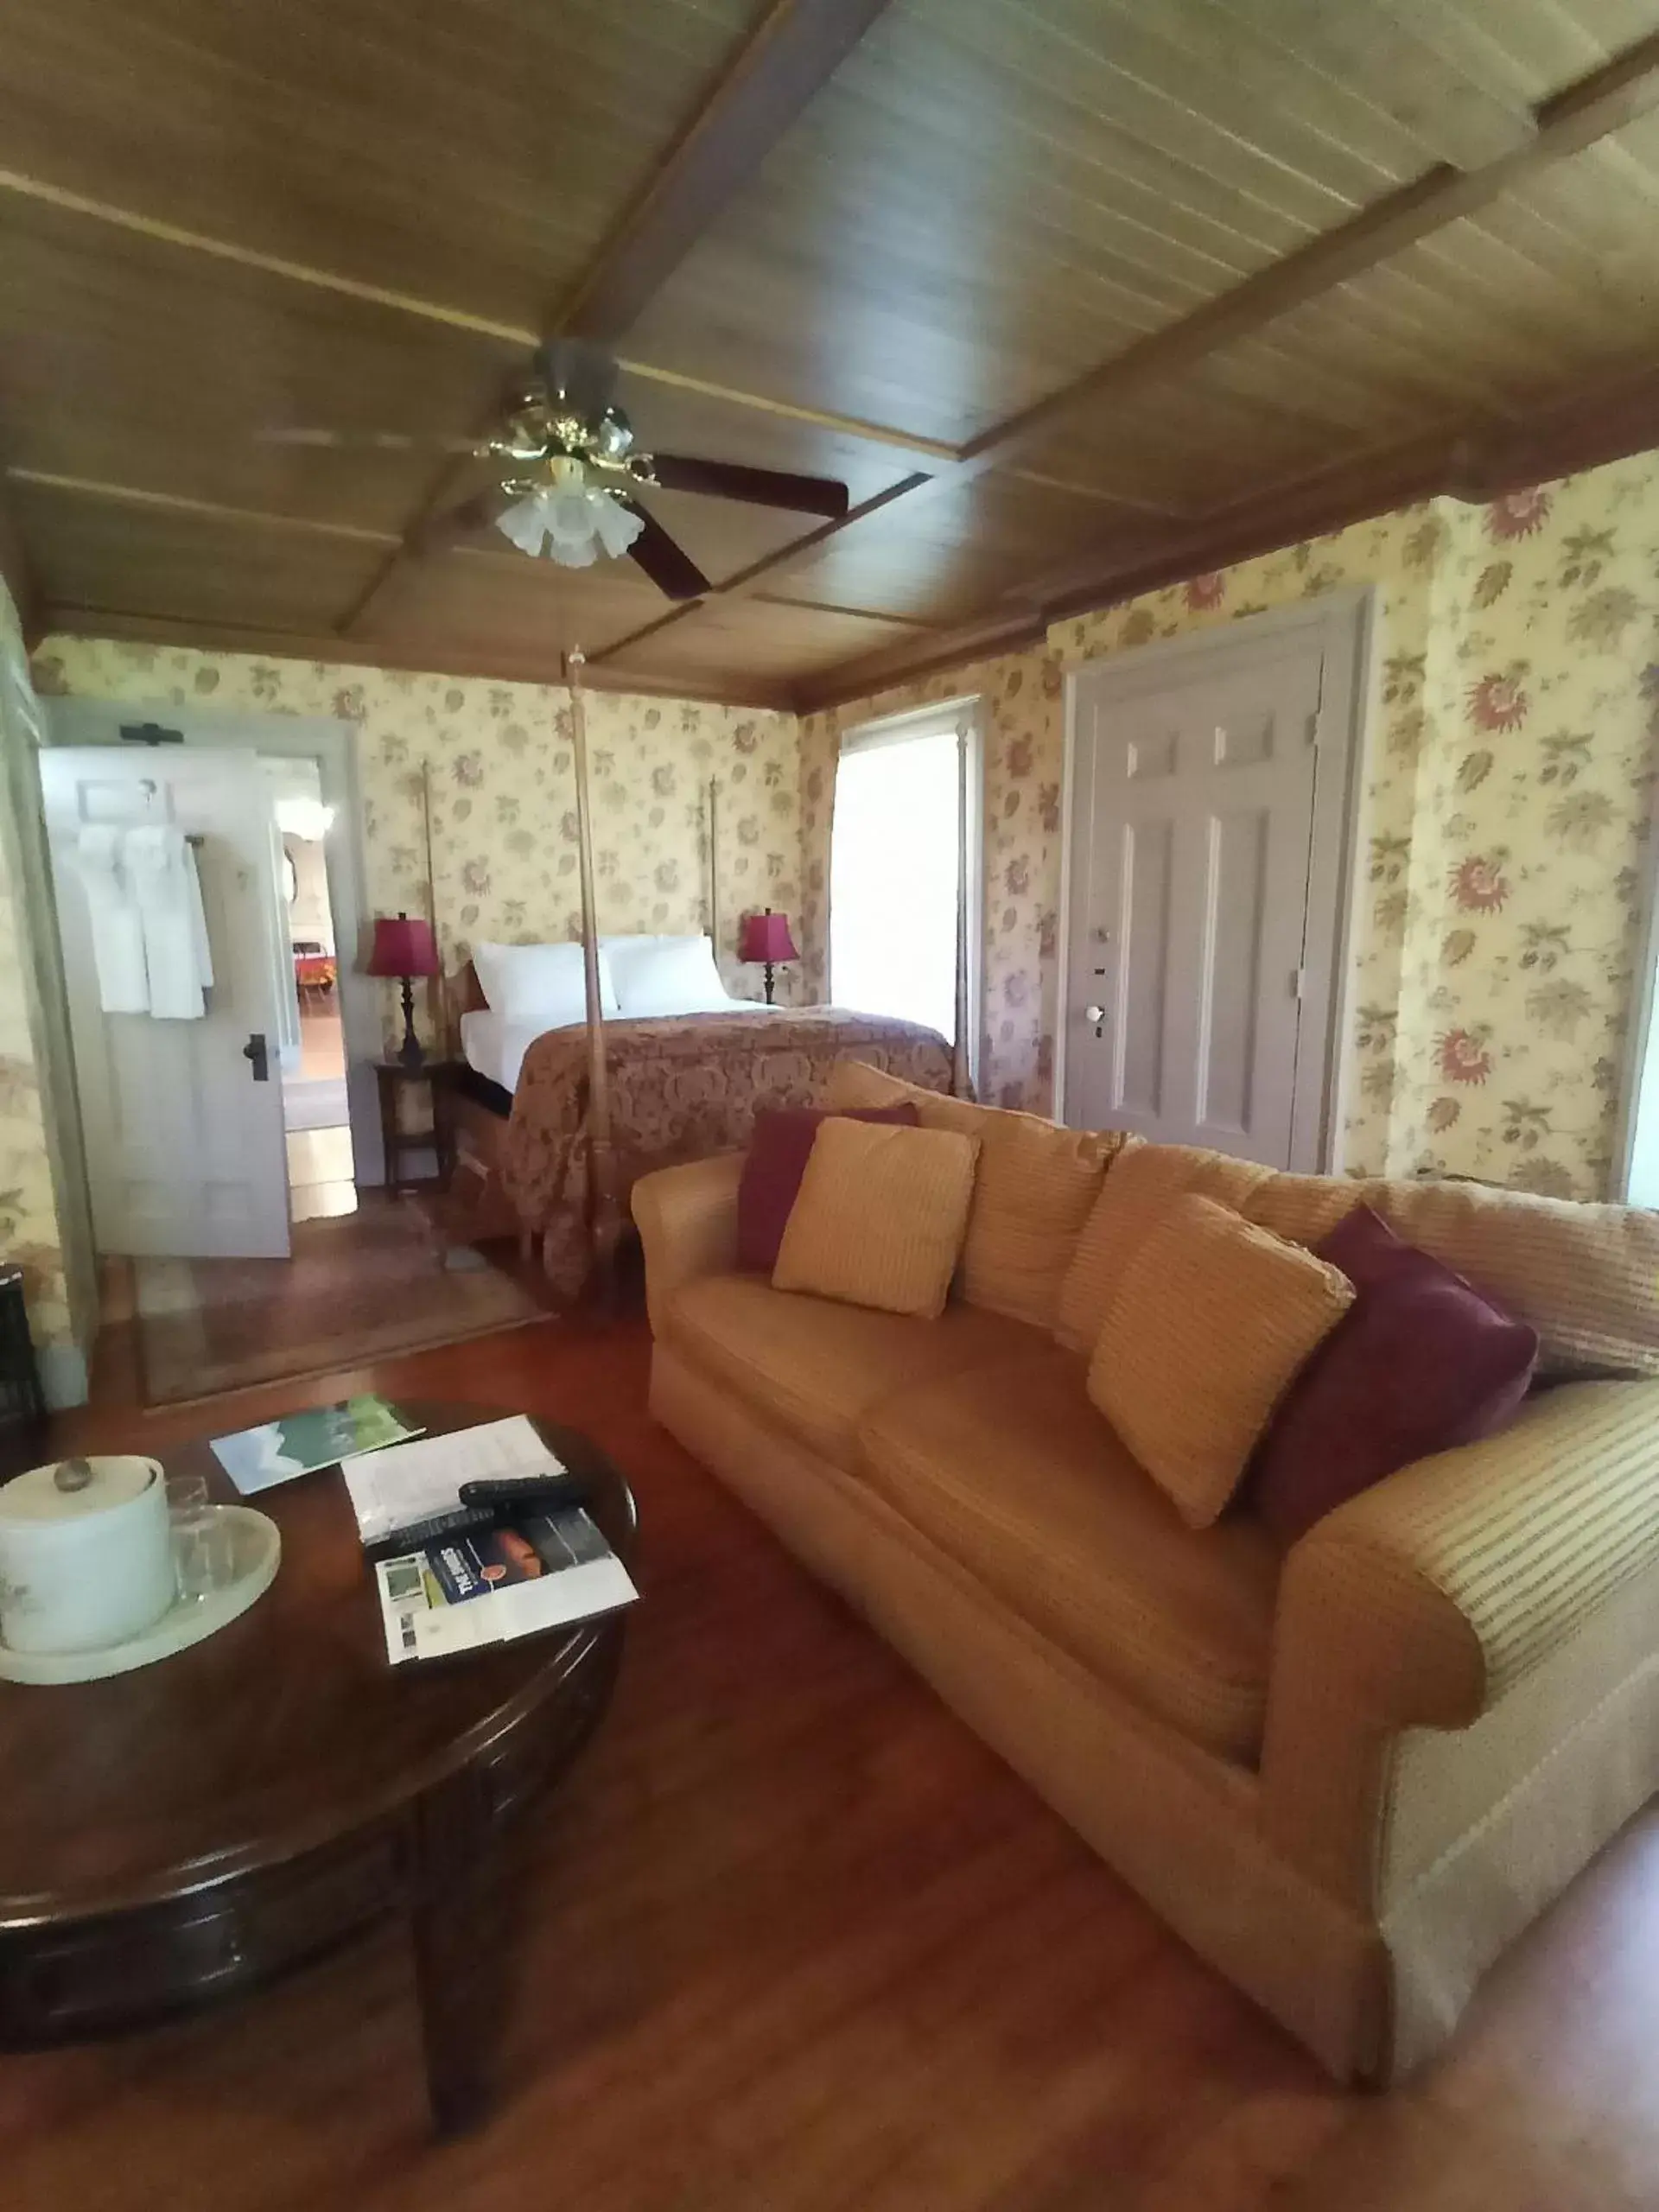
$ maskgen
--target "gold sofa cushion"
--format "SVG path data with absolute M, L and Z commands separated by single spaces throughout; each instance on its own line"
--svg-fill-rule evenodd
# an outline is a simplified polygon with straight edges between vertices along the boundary
M 860 1465 L 855 1428 L 862 1417 L 895 1393 L 980 1364 L 1044 1349 L 1047 1340 L 1038 1332 L 961 1304 L 952 1304 L 937 1322 L 917 1319 L 776 1290 L 755 1274 L 705 1276 L 683 1286 L 669 1298 L 663 1324 L 667 1341 L 683 1357 L 737 1394 L 753 1411 L 844 1470 Z
M 925 1128 L 952 1130 L 978 1140 L 980 1150 L 962 1267 L 962 1293 L 970 1303 L 1043 1329 L 1052 1327 L 1071 1249 L 1123 1140 L 1120 1134 L 1074 1131 L 1036 1116 L 980 1106 L 921 1089 L 861 1063 L 842 1060 L 833 1069 L 823 1103 L 838 1109 L 914 1103 Z
M 1242 1515 L 1201 1533 L 1191 1531 L 1089 1402 L 1081 1361 L 1049 1345 L 1043 1352 L 909 1386 L 864 1421 L 865 1481 L 919 1533 L 1042 1635 L 1152 1716 L 1209 1751 L 1245 1764 L 1255 1759 L 1262 1734 L 1278 1554 L 1264 1528 Z
M 1210 1199 L 1190 1194 L 1177 1200 L 1138 1245 L 1120 1283 L 1088 1370 L 1088 1395 L 1193 1529 L 1209 1528 L 1229 1503 L 1284 1390 L 1355 1300 L 1355 1287 L 1339 1270 Z
M 774 1287 L 932 1320 L 942 1314 L 961 1250 L 972 1192 L 977 1141 L 953 1132 L 827 1119 L 818 1127 L 771 1277 Z

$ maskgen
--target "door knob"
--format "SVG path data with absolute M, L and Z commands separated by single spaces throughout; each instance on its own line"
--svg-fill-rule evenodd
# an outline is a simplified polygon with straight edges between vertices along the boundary
M 1097 1027 L 1104 1022 L 1107 1010 L 1102 1004 L 1090 1004 L 1084 1008 L 1085 1018 L 1090 1023 Z
M 251 1064 L 253 1080 L 259 1083 L 269 1081 L 269 1064 L 267 1039 L 264 1033 L 252 1033 L 243 1049 L 243 1055 Z

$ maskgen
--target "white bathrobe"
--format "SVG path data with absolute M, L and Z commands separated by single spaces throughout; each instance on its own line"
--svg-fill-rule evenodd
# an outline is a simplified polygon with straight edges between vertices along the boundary
M 86 892 L 91 929 L 92 957 L 101 1008 L 106 1014 L 149 1013 L 150 1006 L 142 920 L 124 861 L 123 843 L 125 833 L 119 825 L 90 824 L 80 829 L 75 849 L 75 868 Z
M 213 981 L 196 862 L 182 831 L 169 825 L 131 828 L 124 833 L 123 853 L 141 919 L 150 1014 L 163 1019 L 200 1020 L 205 1014 L 205 992 Z

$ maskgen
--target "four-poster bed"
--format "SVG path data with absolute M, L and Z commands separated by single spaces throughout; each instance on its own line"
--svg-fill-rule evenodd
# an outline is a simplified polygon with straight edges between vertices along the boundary
M 629 941 L 602 938 L 597 915 L 582 654 L 567 656 L 581 903 L 583 1018 L 544 1029 L 491 1075 L 463 1065 L 453 1100 L 457 1167 L 443 1222 L 449 1241 L 466 1243 L 512 1234 L 538 1255 L 551 1287 L 571 1298 L 593 1281 L 605 1299 L 614 1294 L 618 1248 L 627 1226 L 626 1198 L 634 1179 L 652 1168 L 745 1146 L 757 1107 L 814 1103 L 837 1059 L 855 1057 L 931 1089 L 953 1088 L 952 1052 L 937 1033 L 917 1024 L 824 1006 L 798 1009 L 731 1001 L 721 1009 L 629 1018 L 607 1011 L 604 948 Z M 717 787 L 711 783 L 706 796 L 707 872 L 703 893 L 710 940 L 716 942 L 719 905 L 715 852 Z M 486 1006 L 485 995 L 470 959 L 453 981 L 448 1013 L 452 1031 Z

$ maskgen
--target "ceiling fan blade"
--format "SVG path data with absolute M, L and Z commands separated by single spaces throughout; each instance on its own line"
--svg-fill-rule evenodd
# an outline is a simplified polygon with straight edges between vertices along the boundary
M 439 550 L 451 543 L 492 525 L 500 503 L 498 493 L 479 492 L 456 505 L 430 516 L 421 526 L 418 534 L 422 550 Z
M 643 530 L 628 550 L 630 556 L 667 597 L 679 601 L 700 597 L 710 590 L 709 581 L 665 530 L 644 508 L 632 500 L 612 494 L 643 523 Z
M 656 480 L 665 489 L 708 494 L 741 502 L 840 518 L 849 511 L 849 495 L 846 486 L 832 480 L 759 468 L 740 464 L 654 452 L 652 461 Z
M 278 427 L 261 429 L 255 434 L 256 442 L 315 449 L 373 450 L 390 452 L 433 452 L 470 455 L 477 450 L 478 439 L 461 436 L 432 436 L 387 431 L 346 431 L 311 427 Z

